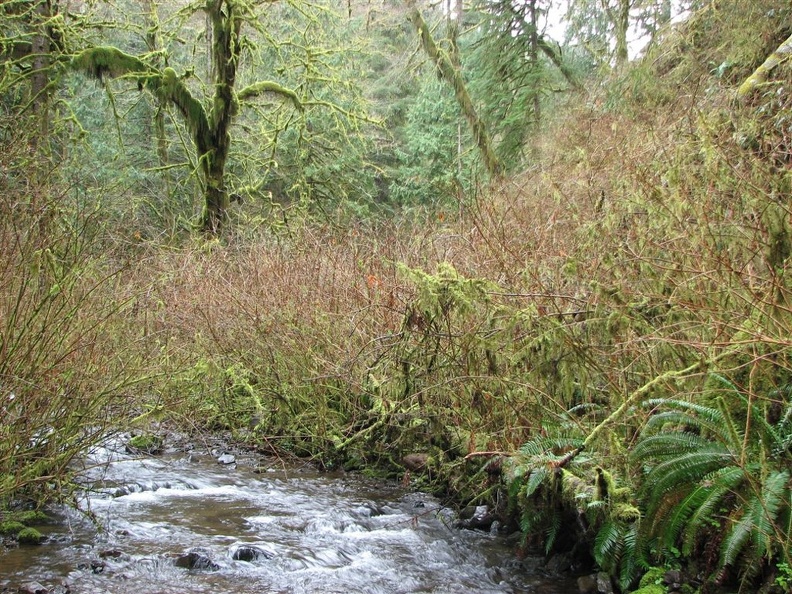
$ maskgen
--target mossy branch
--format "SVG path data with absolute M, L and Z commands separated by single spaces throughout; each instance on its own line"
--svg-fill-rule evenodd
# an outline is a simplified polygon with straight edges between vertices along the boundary
M 792 53 L 792 36 L 790 36 L 762 63 L 742 84 L 738 89 L 737 96 L 741 99 L 746 97 L 766 81 L 771 70 L 789 58 Z
M 80 71 L 89 76 L 93 76 L 101 81 L 105 75 L 114 78 L 137 75 L 139 86 L 148 82 L 151 77 L 155 77 L 160 74 L 155 69 L 138 58 L 111 46 L 99 46 L 86 49 L 73 57 L 70 64 L 73 70 Z
M 101 80 L 106 76 L 117 78 L 127 77 L 136 80 L 139 90 L 146 88 L 163 103 L 173 103 L 181 113 L 188 127 L 194 136 L 199 153 L 207 152 L 211 147 L 209 136 L 209 124 L 206 111 L 201 102 L 192 95 L 183 81 L 172 68 L 165 68 L 162 72 L 137 57 L 128 54 L 112 46 L 97 46 L 82 51 L 73 58 L 70 65 L 72 69 Z
M 548 57 L 565 78 L 572 88 L 576 91 L 582 91 L 582 86 L 573 72 L 563 61 L 559 51 L 544 39 L 540 36 L 537 41 L 538 42 L 538 46 Z
M 199 154 L 203 154 L 211 150 L 210 128 L 207 113 L 202 103 L 192 95 L 187 87 L 172 68 L 165 68 L 161 76 L 150 82 L 149 86 L 158 99 L 164 103 L 171 102 L 178 108 L 191 132 L 193 133 Z
M 304 111 L 304 106 L 300 99 L 294 91 L 283 86 L 273 81 L 259 81 L 244 88 L 236 95 L 240 101 L 254 98 L 266 93 L 272 93 L 283 97 L 290 100 L 299 111 Z
M 707 367 L 718 360 L 731 353 L 731 351 L 727 351 L 711 359 L 702 359 L 681 370 L 671 370 L 655 377 L 631 393 L 618 408 L 592 430 L 581 445 L 568 453 L 564 458 L 557 462 L 556 466 L 564 468 L 595 441 L 603 431 L 615 422 L 619 420 L 637 403 L 656 386 L 665 382 L 686 377 Z

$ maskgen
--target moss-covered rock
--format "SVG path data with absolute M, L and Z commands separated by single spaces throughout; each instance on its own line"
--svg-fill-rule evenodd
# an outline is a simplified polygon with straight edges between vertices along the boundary
M 36 510 L 29 510 L 31 511 L 18 512 L 14 513 L 11 519 L 15 520 L 27 526 L 33 526 L 43 524 L 49 522 L 49 517 L 43 512 Z
M 44 537 L 39 531 L 34 528 L 27 527 L 20 531 L 17 535 L 17 539 L 20 544 L 29 544 L 36 545 L 41 544 Z
M 643 575 L 639 583 L 639 588 L 644 588 L 651 585 L 657 585 L 662 584 L 666 570 L 661 567 L 652 567 Z
M 8 520 L 0 523 L 0 535 L 5 536 L 15 536 L 20 532 L 25 529 L 25 525 L 18 521 L 14 520 Z
M 640 588 L 631 594 L 667 594 L 667 590 L 664 586 L 657 584 L 652 584 Z
M 129 453 L 136 453 L 156 454 L 161 451 L 163 442 L 162 438 L 153 434 L 144 433 L 132 437 L 127 444 L 126 448 Z

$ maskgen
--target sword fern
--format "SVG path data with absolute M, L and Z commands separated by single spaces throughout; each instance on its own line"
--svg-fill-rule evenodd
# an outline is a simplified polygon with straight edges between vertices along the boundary
M 646 518 L 642 525 L 643 537 L 654 542 L 660 550 L 673 551 L 678 549 L 686 556 L 691 555 L 705 536 L 721 538 L 719 567 L 721 571 L 732 568 L 740 571 L 743 587 L 747 587 L 753 577 L 769 561 L 790 563 L 790 538 L 792 534 L 792 455 L 789 448 L 792 443 L 792 412 L 786 392 L 778 391 L 772 396 L 782 398 L 785 412 L 777 424 L 768 422 L 761 401 L 748 397 L 722 376 L 713 377 L 723 388 L 710 405 L 676 400 L 653 400 L 646 403 L 657 411 L 648 421 L 632 454 L 633 460 L 643 466 L 645 471 L 641 493 Z

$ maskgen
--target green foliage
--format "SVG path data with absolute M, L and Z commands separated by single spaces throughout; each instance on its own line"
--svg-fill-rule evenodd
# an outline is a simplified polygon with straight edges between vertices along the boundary
M 641 571 L 639 540 L 641 515 L 635 504 L 632 488 L 619 487 L 611 474 L 595 464 L 595 457 L 583 455 L 570 458 L 569 453 L 582 447 L 582 438 L 560 436 L 555 438 L 538 438 L 525 443 L 510 461 L 508 477 L 510 501 L 518 513 L 524 543 L 533 534 L 543 532 L 545 553 L 550 554 L 556 547 L 589 546 L 599 567 L 617 579 L 620 588 L 626 589 L 635 583 Z M 566 533 L 563 542 L 559 542 L 559 533 L 563 529 Z
M 646 464 L 647 471 L 642 488 L 646 509 L 645 534 L 656 539 L 657 548 L 669 550 L 681 544 L 681 554 L 688 556 L 694 553 L 702 538 L 717 538 L 722 541 L 718 567 L 734 567 L 740 569 L 745 587 L 750 584 L 764 561 L 789 561 L 789 528 L 792 517 L 792 476 L 788 470 L 790 434 L 790 404 L 785 399 L 780 423 L 769 423 L 761 402 L 747 397 L 725 378 L 716 375 L 717 380 L 728 389 L 733 398 L 728 406 L 723 395 L 717 395 L 712 406 L 676 400 L 655 400 L 646 404 L 658 410 L 648 422 L 632 454 L 636 461 Z
M 469 145 L 467 128 L 461 121 L 458 107 L 448 86 L 434 76 L 427 75 L 422 78 L 421 87 L 407 109 L 403 130 L 404 144 L 396 148 L 397 168 L 393 173 L 394 180 L 389 189 L 389 199 L 399 205 L 422 205 L 443 206 L 452 202 L 457 196 L 457 191 L 474 170 L 474 156 L 466 151 L 460 155 L 458 145 L 461 139 L 464 145 Z M 459 178 L 459 171 L 464 172 L 465 180 Z
M 160 452 L 162 447 L 162 438 L 157 435 L 148 433 L 142 433 L 131 438 L 128 443 L 128 448 L 137 453 L 155 454 Z

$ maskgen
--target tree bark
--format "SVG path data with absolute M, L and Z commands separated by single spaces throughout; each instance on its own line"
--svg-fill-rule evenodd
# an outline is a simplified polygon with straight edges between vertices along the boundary
M 610 0 L 601 0 L 604 9 L 613 27 L 615 42 L 615 66 L 618 71 L 627 63 L 629 58 L 627 37 L 630 21 L 630 11 L 633 0 L 617 0 L 615 8 L 610 5 Z
M 537 0 L 529 0 L 528 9 L 530 13 L 530 35 L 529 56 L 533 70 L 537 73 L 540 67 L 539 56 L 539 43 L 538 20 L 537 8 L 536 4 Z M 533 122 L 535 127 L 539 127 L 541 115 L 541 107 L 539 89 L 537 84 L 533 91 Z
M 36 30 L 33 36 L 31 49 L 33 61 L 33 68 L 31 76 L 31 104 L 35 115 L 38 120 L 40 140 L 42 145 L 46 144 L 46 139 L 49 132 L 49 112 L 51 52 L 51 46 L 47 23 L 51 15 L 51 7 L 49 1 L 41 0 L 37 5 L 35 11 L 37 19 L 35 26 Z

